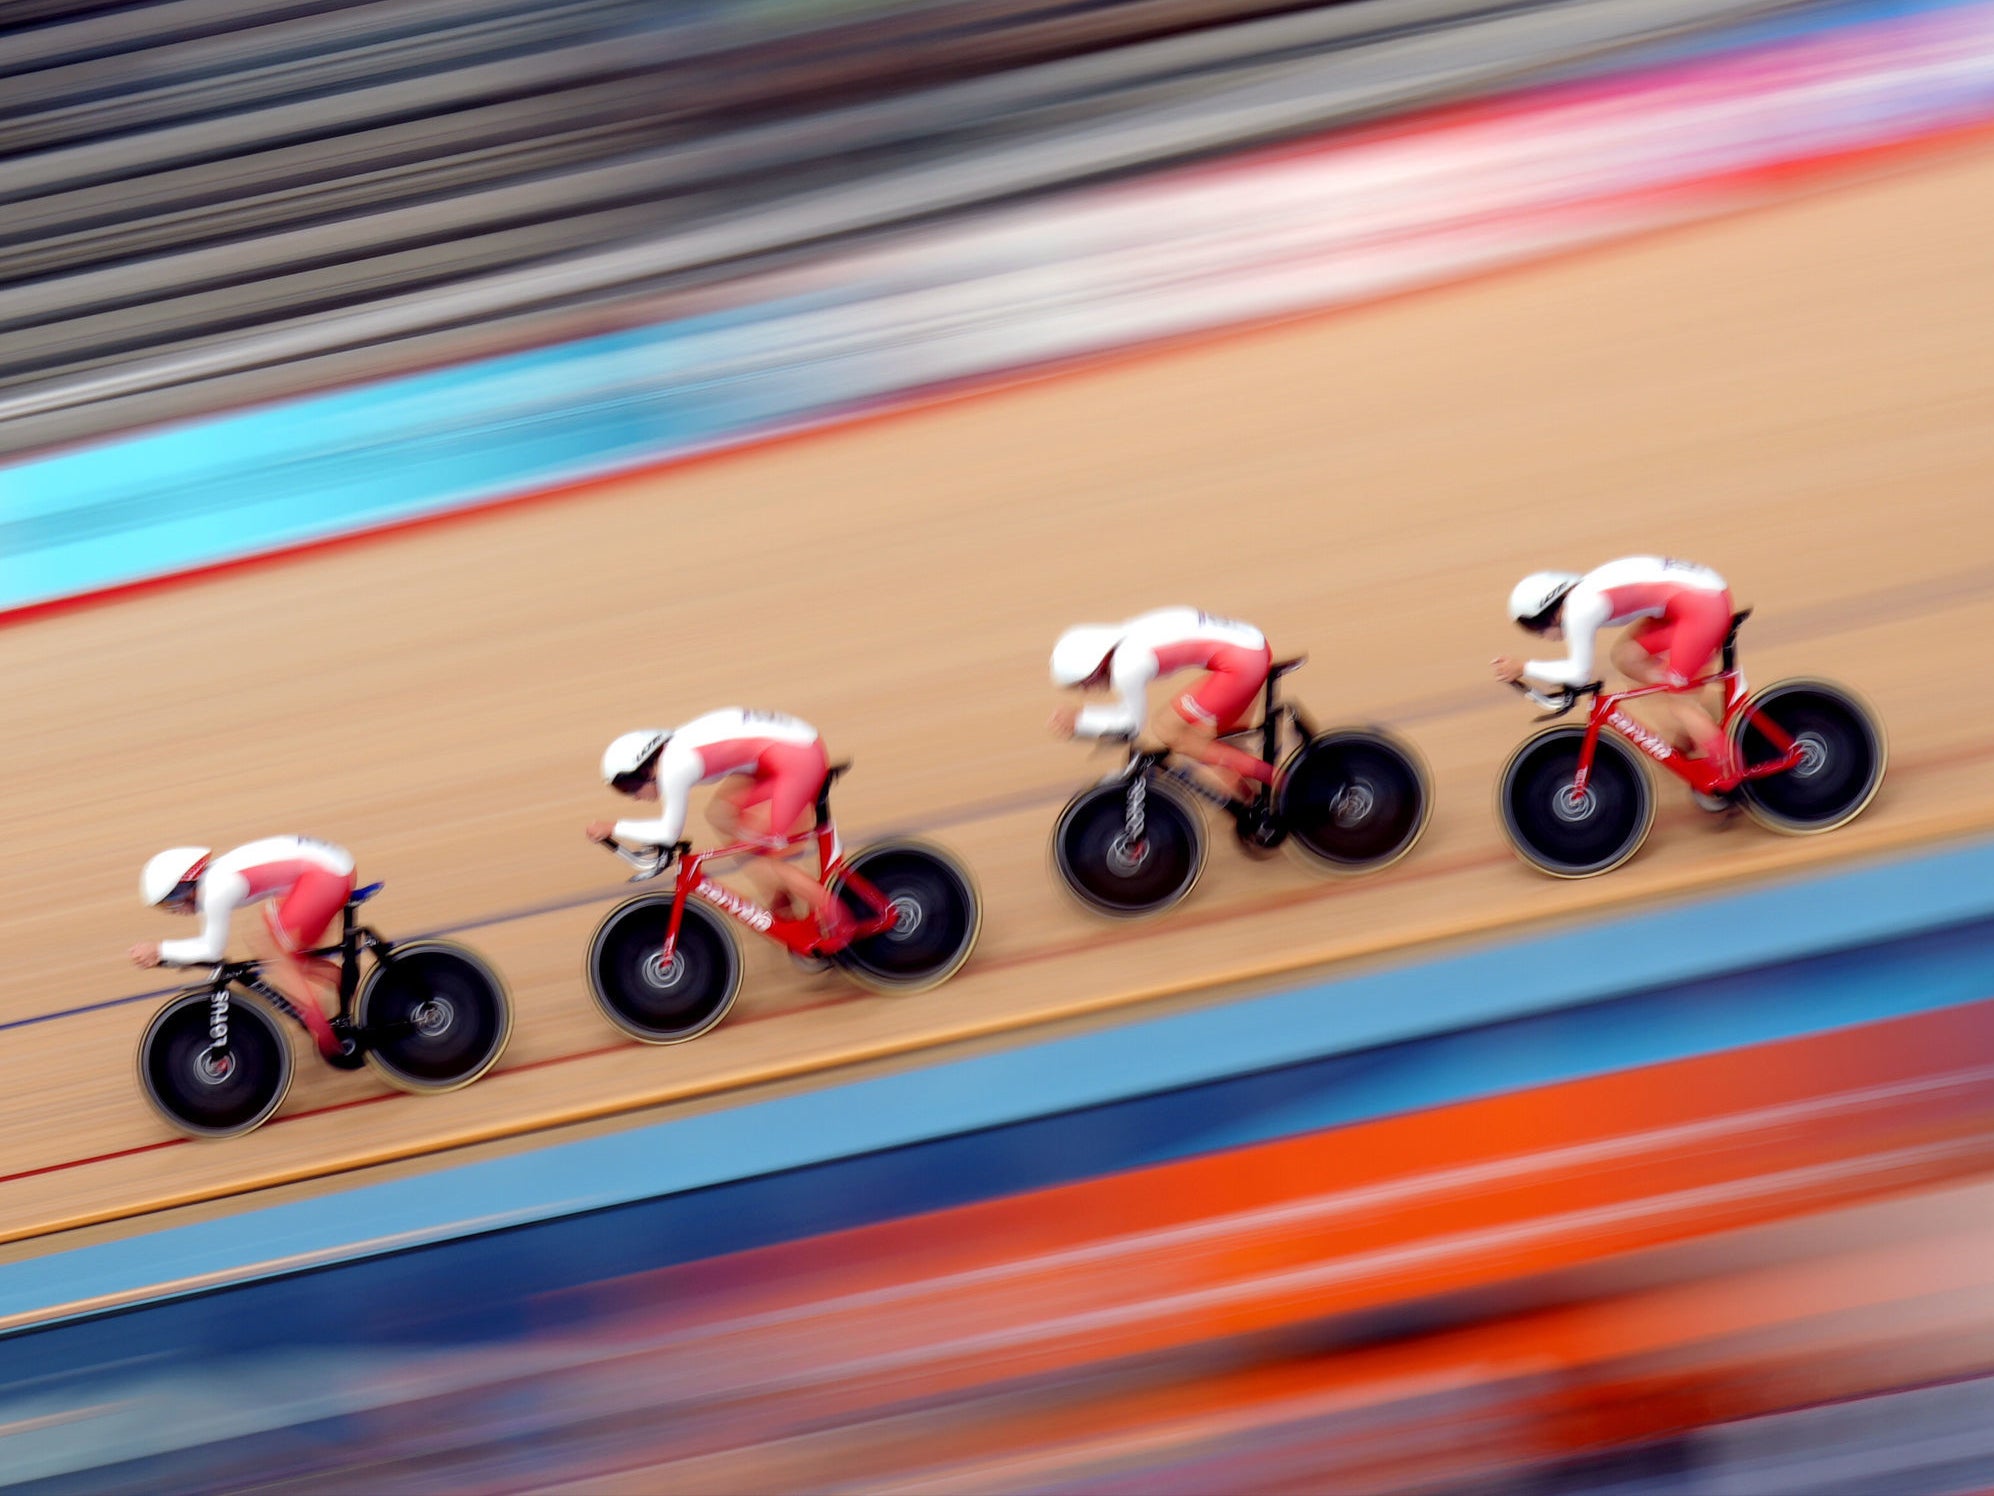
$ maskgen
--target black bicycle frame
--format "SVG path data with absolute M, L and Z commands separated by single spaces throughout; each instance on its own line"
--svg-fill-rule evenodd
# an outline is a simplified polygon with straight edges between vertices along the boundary
M 1242 802 L 1224 794 L 1175 761 L 1170 749 L 1137 749 L 1131 744 L 1124 835 L 1130 846 L 1141 843 L 1146 831 L 1147 776 L 1159 773 L 1242 821 L 1266 813 L 1272 794 L 1272 785 L 1256 781 L 1251 798 Z M 1279 679 L 1303 663 L 1305 656 L 1273 664 L 1263 687 L 1263 720 L 1259 725 L 1218 736 L 1218 742 L 1243 743 L 1259 737 L 1259 757 L 1271 766 L 1279 761 L 1282 723 L 1289 722 L 1302 742 L 1315 736 L 1314 724 L 1299 707 L 1278 700 Z
M 357 993 L 360 953 L 371 950 L 379 961 L 385 959 L 390 946 L 375 931 L 356 922 L 357 905 L 348 904 L 344 910 L 339 942 L 302 953 L 313 958 L 337 957 L 340 964 L 338 985 L 339 1009 L 332 1021 L 335 1027 L 352 1028 L 352 1004 Z M 313 1030 L 292 1001 L 262 976 L 262 963 L 258 961 L 223 962 L 209 982 L 189 991 L 206 991 L 226 999 L 230 989 L 238 985 L 257 996 L 310 1034 Z M 211 1032 L 218 1046 L 227 1047 L 226 1007 L 218 1011 Z

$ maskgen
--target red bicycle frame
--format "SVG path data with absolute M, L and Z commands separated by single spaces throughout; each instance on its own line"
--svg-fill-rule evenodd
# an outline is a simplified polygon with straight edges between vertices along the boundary
M 1736 719 L 1749 711 L 1748 691 L 1742 670 L 1733 664 L 1716 673 L 1682 685 L 1660 684 L 1595 695 L 1574 781 L 1574 793 L 1582 793 L 1587 785 L 1600 731 L 1607 726 L 1699 793 L 1722 795 L 1746 781 L 1785 772 L 1799 764 L 1803 754 L 1793 738 L 1771 720 L 1750 712 L 1752 723 L 1779 752 L 1780 757 L 1746 768 L 1740 766 L 1725 774 L 1709 759 L 1688 757 L 1667 740 L 1620 710 L 1623 703 L 1643 696 L 1693 694 L 1717 683 L 1723 687 L 1724 703 L 1720 726 L 1724 739 L 1729 742 Z
M 894 928 L 899 916 L 875 887 L 860 876 L 845 869 L 842 847 L 833 821 L 823 815 L 816 826 L 784 838 L 784 849 L 815 840 L 818 855 L 820 884 L 828 889 L 835 874 L 874 911 L 833 935 L 824 935 L 812 913 L 788 919 L 716 883 L 703 872 L 709 862 L 768 850 L 765 842 L 744 841 L 703 852 L 686 852 L 679 866 L 672 912 L 660 958 L 668 964 L 673 958 L 687 896 L 696 895 L 743 927 L 776 941 L 797 956 L 824 958 L 855 941 Z

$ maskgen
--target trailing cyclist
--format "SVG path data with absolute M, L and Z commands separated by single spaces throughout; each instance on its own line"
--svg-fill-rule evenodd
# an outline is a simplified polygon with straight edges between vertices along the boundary
M 1600 630 L 1634 624 L 1609 654 L 1613 666 L 1636 685 L 1684 687 L 1705 676 L 1730 627 L 1734 606 L 1725 580 L 1709 568 L 1673 558 L 1637 556 L 1612 561 L 1583 575 L 1564 572 L 1535 572 L 1519 582 L 1510 595 L 1509 616 L 1527 631 L 1568 644 L 1566 659 L 1522 661 L 1505 655 L 1491 662 L 1497 679 L 1510 683 L 1524 677 L 1553 686 L 1580 687 L 1593 680 L 1596 637 Z M 1654 697 L 1678 733 L 1678 746 L 1707 761 L 1715 777 L 1730 773 L 1730 756 L 1721 727 L 1693 693 Z
M 128 955 L 139 966 L 214 964 L 224 959 L 234 910 L 251 903 L 264 903 L 264 920 L 250 924 L 249 943 L 280 992 L 295 1005 L 324 1053 L 337 1053 L 341 1047 L 327 1014 L 337 1009 L 338 963 L 304 954 L 321 941 L 353 891 L 355 862 L 349 851 L 328 842 L 301 836 L 279 836 L 251 842 L 217 857 L 206 847 L 180 847 L 161 852 L 146 862 L 140 879 L 143 902 L 172 914 L 202 917 L 202 929 L 196 937 L 134 944 Z

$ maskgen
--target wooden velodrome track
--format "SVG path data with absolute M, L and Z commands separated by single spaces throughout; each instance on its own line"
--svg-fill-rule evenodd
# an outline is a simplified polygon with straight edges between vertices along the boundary
M 1110 364 L 744 455 L 31 623 L 5 635 L 0 672 L 9 717 L 0 906 L 0 1240 L 49 1231 L 1229 982 L 1708 886 L 1994 825 L 1994 716 L 1981 693 L 1978 640 L 1994 635 L 1994 275 L 1994 155 L 1983 145 L 1761 212 L 1378 307 Z M 945 989 L 896 1001 L 795 973 L 771 946 L 749 946 L 746 991 L 730 1022 L 691 1046 L 652 1050 L 622 1041 L 589 1004 L 579 959 L 619 873 L 579 830 L 613 808 L 593 769 L 611 734 L 738 701 L 801 713 L 857 764 L 837 799 L 848 842 L 885 828 L 930 829 L 975 867 L 988 903 L 979 958 Z M 1584 566 L 1634 549 L 1682 553 L 1717 565 L 1758 613 L 1744 640 L 1753 678 L 1817 671 L 1857 685 L 1885 715 L 1895 756 L 1884 794 L 1863 821 L 1827 839 L 1787 840 L 1702 819 L 1671 784 L 1648 851 L 1609 879 L 1562 885 L 1510 858 L 1492 817 L 1491 778 L 1528 719 L 1485 662 L 1516 643 L 1500 612 L 1513 577 L 1540 564 Z M 1058 801 L 1109 762 L 1048 737 L 1044 655 L 1061 625 L 1180 599 L 1259 621 L 1280 651 L 1312 653 L 1293 687 L 1320 719 L 1392 721 L 1423 748 L 1438 786 L 1434 822 L 1414 857 L 1373 880 L 1329 884 L 1283 861 L 1249 864 L 1222 837 L 1193 901 L 1159 923 L 1103 926 L 1072 909 L 1048 879 L 1044 843 Z M 412 1099 L 306 1061 L 280 1118 L 246 1140 L 177 1143 L 138 1095 L 131 1057 L 151 1002 L 31 1021 L 158 985 L 123 962 L 131 941 L 178 931 L 136 904 L 137 866 L 157 847 L 298 830 L 345 842 L 390 890 L 370 911 L 390 935 L 461 925 L 510 978 L 519 1019 L 504 1069 L 460 1094 Z

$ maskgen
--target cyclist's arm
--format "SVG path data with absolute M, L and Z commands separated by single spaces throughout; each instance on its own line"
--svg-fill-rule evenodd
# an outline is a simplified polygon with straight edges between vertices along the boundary
M 232 914 L 247 892 L 247 885 L 239 874 L 209 874 L 202 890 L 202 930 L 198 936 L 159 942 L 159 956 L 162 963 L 173 965 L 211 965 L 221 961 L 226 953 Z
M 675 845 L 682 837 L 688 808 L 690 791 L 702 778 L 703 762 L 697 750 L 674 739 L 664 750 L 657 767 L 657 783 L 660 799 L 658 814 L 655 818 L 620 820 L 614 824 L 613 833 L 618 840 L 633 844 L 666 847 Z
M 1546 684 L 1575 687 L 1592 682 L 1597 634 L 1610 616 L 1610 603 L 1605 593 L 1582 584 L 1569 593 L 1563 611 L 1561 625 L 1569 653 L 1563 661 L 1528 661 L 1524 667 L 1524 675 Z
M 1150 649 L 1125 646 L 1116 650 L 1111 678 L 1116 697 L 1113 702 L 1088 705 L 1079 714 L 1074 728 L 1076 737 L 1133 736 L 1143 725 L 1149 682 L 1155 677 L 1156 661 Z

